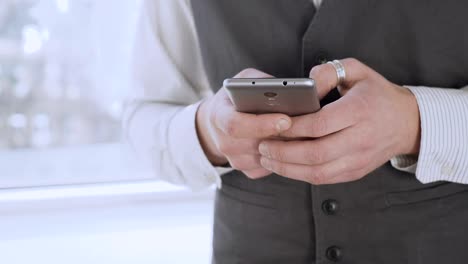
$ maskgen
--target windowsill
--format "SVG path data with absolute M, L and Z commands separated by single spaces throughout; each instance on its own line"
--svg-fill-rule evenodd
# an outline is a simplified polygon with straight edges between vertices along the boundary
M 24 212 L 32 209 L 37 210 L 49 210 L 79 208 L 84 208 L 100 206 L 111 206 L 123 203 L 138 203 L 142 202 L 161 203 L 196 201 L 209 201 L 213 200 L 214 194 L 213 188 L 202 191 L 194 192 L 185 188 L 158 181 L 141 181 L 139 182 L 129 182 L 98 184 L 75 185 L 10 189 L 0 190 L 0 213 L 5 213 Z
M 152 175 L 132 165 L 128 152 L 122 151 L 122 144 L 104 144 L 69 148 L 40 150 L 0 151 L 0 164 L 2 171 L 0 178 L 0 219 L 0 247 L 3 253 L 1 262 L 23 264 L 35 262 L 54 264 L 64 263 L 75 264 L 87 263 L 91 264 L 106 263 L 124 264 L 131 263 L 149 264 L 154 263 L 208 263 L 211 255 L 211 234 L 214 188 L 199 192 L 195 192 L 153 179 Z
M 116 142 L 112 143 L 85 145 L 67 147 L 40 149 L 0 150 L 0 168 L 2 168 L 2 172 L 0 176 L 0 189 L 11 188 L 25 188 L 42 186 L 88 184 L 99 183 L 150 180 L 154 180 L 154 176 L 149 168 L 143 166 L 129 146 L 125 144 Z
M 106 263 L 126 264 L 131 263 L 147 264 L 154 263 L 209 263 L 211 251 L 211 231 L 213 207 L 211 189 L 201 193 L 194 193 L 187 190 L 166 189 L 153 181 L 121 184 L 102 184 L 83 186 L 71 186 L 2 191 L 0 195 L 0 232 L 2 236 L 0 244 L 3 253 L 1 262 L 8 263 L 26 264 L 31 262 L 55 264 L 63 263 L 76 264 L 87 263 L 91 264 Z
M 42 208 L 55 207 L 65 204 L 91 206 L 97 203 L 115 203 L 141 200 L 162 201 L 180 201 L 198 199 L 213 199 L 213 189 L 194 193 L 186 188 L 155 180 L 150 170 L 141 166 L 133 153 L 127 145 L 119 143 L 111 143 L 49 149 L 0 150 L 0 166 L 2 170 L 0 177 L 0 212 L 8 208 L 27 208 L 31 205 L 38 206 Z M 11 207 L 7 205 L 15 205 Z

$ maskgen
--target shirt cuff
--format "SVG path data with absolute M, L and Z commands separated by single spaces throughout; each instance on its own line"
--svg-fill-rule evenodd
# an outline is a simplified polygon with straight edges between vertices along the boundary
M 190 105 L 180 110 L 171 121 L 168 128 L 168 151 L 183 177 L 183 184 L 193 189 L 199 189 L 210 186 L 215 183 L 219 189 L 221 186 L 221 179 L 220 175 L 233 169 L 228 168 L 214 167 L 205 155 L 199 140 L 195 123 L 197 110 L 201 102 L 195 104 Z
M 452 89 L 421 87 L 415 87 L 409 86 L 410 91 L 415 95 L 418 105 L 420 113 L 421 125 L 421 140 L 419 157 L 417 162 L 416 175 L 417 179 L 424 183 L 428 183 L 438 181 L 446 181 L 458 183 L 468 184 L 468 91 Z
M 406 172 L 415 174 L 416 172 L 417 166 L 417 162 L 418 160 L 416 156 L 410 155 L 398 155 L 390 160 L 391 164 L 395 169 Z

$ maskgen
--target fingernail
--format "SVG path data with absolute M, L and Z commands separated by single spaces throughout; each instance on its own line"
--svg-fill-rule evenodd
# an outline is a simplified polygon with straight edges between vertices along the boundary
M 260 161 L 261 164 L 265 169 L 270 170 L 271 170 L 271 163 L 269 159 L 262 157 Z
M 276 127 L 276 128 L 278 132 L 282 132 L 288 130 L 290 127 L 290 121 L 284 118 L 282 118 L 277 122 Z
M 259 146 L 259 152 L 264 156 L 269 157 L 268 147 L 266 143 L 261 143 Z

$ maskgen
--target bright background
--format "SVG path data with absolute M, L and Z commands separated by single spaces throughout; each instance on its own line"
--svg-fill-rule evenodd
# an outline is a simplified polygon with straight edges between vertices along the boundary
M 0 241 L 1 263 L 23 264 L 30 263 L 209 263 L 210 255 L 213 189 L 197 193 L 157 181 L 149 169 L 141 166 L 127 145 L 123 143 L 120 122 L 126 96 L 131 85 L 129 72 L 132 46 L 141 0 L 0 0 Z

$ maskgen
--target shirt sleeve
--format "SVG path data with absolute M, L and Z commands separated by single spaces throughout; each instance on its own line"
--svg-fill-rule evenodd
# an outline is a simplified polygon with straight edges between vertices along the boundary
M 461 89 L 451 89 L 420 87 L 409 86 L 409 88 L 416 97 L 420 113 L 421 125 L 421 137 L 420 152 L 418 157 L 408 156 L 397 156 L 390 161 L 394 167 L 401 170 L 415 173 L 418 180 L 424 183 L 428 183 L 438 181 L 446 181 L 465 184 L 468 184 L 468 87 Z
M 157 178 L 176 184 L 188 186 L 193 189 L 198 189 L 210 186 L 214 183 L 220 184 L 220 174 L 227 171 L 222 168 L 214 168 L 206 157 L 198 139 L 195 123 L 196 112 L 201 99 L 212 94 L 203 67 L 189 1 L 149 1 L 144 1 L 135 43 L 133 57 L 133 70 L 132 86 L 123 120 L 124 129 L 126 137 L 136 151 L 139 157 L 153 169 Z
M 390 160 L 393 167 L 398 170 L 415 174 L 416 172 L 417 165 L 418 159 L 416 156 L 412 155 L 399 155 L 394 157 Z

